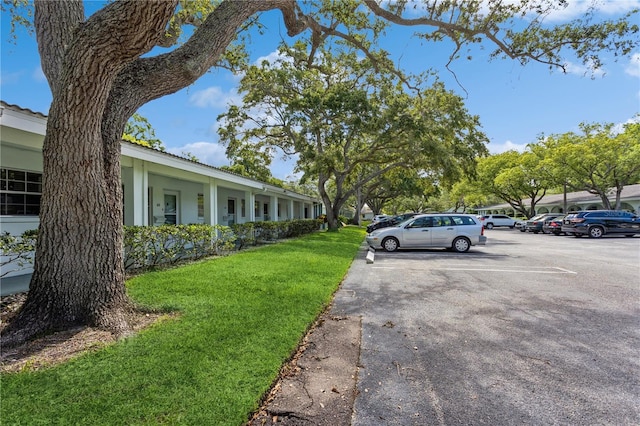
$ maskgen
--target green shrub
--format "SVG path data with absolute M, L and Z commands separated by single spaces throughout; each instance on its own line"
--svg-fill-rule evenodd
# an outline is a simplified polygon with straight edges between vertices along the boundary
M 33 264 L 33 260 L 38 230 L 27 230 L 20 237 L 11 235 L 7 231 L 0 235 L 0 254 L 2 257 L 2 261 L 0 261 L 0 266 L 2 269 L 0 276 L 4 276 L 12 272 L 24 269 Z M 12 269 L 7 268 L 9 265 Z
M 297 237 L 319 230 L 322 221 L 315 219 L 297 219 L 288 221 L 274 222 L 266 221 L 235 224 L 231 226 L 197 224 L 149 226 L 123 226 L 124 270 L 145 270 L 164 265 L 171 265 L 186 260 L 195 260 L 207 256 L 224 254 L 235 248 L 239 250 L 250 245 L 256 245 L 258 240 L 273 241 L 280 239 Z M 25 265 L 33 263 L 33 254 L 37 237 L 37 230 L 26 231 L 20 238 L 6 233 L 0 236 L 0 253 L 6 258 L 2 261 L 3 271 L 6 264 L 12 263 L 18 267 L 2 273 L 5 275 L 17 269 L 23 269 Z
M 215 254 L 221 254 L 233 248 L 236 237 L 228 226 L 212 225 L 193 224 L 188 225 L 136 226 L 124 226 L 124 261 L 125 269 L 147 269 L 165 264 L 174 264 L 185 259 L 196 259 Z

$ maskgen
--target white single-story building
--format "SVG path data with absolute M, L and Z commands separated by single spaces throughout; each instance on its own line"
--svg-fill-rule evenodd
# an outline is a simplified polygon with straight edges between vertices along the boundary
M 566 204 L 566 213 L 570 212 L 588 210 L 598 210 L 604 208 L 600 197 L 585 191 L 575 192 L 545 195 L 541 200 L 536 203 L 536 214 L 547 213 L 564 213 Z M 640 213 L 640 184 L 626 185 L 621 192 L 621 209 L 637 213 Z M 518 214 L 512 206 L 507 203 L 488 206 L 477 209 L 478 214 L 484 215 L 493 214 L 506 214 L 514 217 Z M 531 200 L 527 199 L 522 201 L 525 206 L 530 206 Z M 609 198 L 612 205 L 615 201 L 615 196 Z
M 259 221 L 281 221 L 293 219 L 310 219 L 318 217 L 324 211 L 321 202 L 316 198 L 298 193 L 161 151 L 124 141 L 121 145 L 121 176 L 124 195 L 124 225 L 194 224 L 198 223 L 227 225 Z M 0 101 L 0 221 L 1 231 L 16 235 L 38 227 L 43 168 L 42 147 L 46 128 L 47 118 L 44 114 Z

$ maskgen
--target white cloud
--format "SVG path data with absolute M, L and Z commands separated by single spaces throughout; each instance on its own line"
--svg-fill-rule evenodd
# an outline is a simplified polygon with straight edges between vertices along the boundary
M 569 61 L 565 63 L 565 68 L 567 73 L 582 76 L 601 77 L 607 74 L 605 70 L 601 68 L 594 68 L 589 64 L 585 65 L 581 64 L 576 64 Z
M 38 82 L 47 82 L 46 77 L 43 71 L 42 70 L 41 66 L 39 66 L 33 71 L 32 76 L 32 78 Z
M 18 83 L 22 76 L 22 72 L 16 72 L 12 73 L 2 73 L 0 76 L 0 85 L 14 84 Z
M 629 63 L 625 69 L 625 72 L 630 75 L 634 77 L 640 77 L 640 53 L 636 53 L 631 56 Z
M 499 154 L 507 151 L 514 150 L 520 152 L 524 152 L 527 147 L 527 144 L 516 144 L 511 141 L 507 141 L 503 143 L 499 143 L 491 142 L 488 146 L 489 150 L 491 154 Z
M 622 123 L 618 123 L 614 125 L 612 129 L 615 134 L 618 134 L 623 132 L 624 130 L 624 126 L 628 124 L 639 123 L 640 123 L 640 114 L 629 119 Z
M 189 97 L 189 101 L 191 104 L 201 108 L 205 108 L 226 109 L 229 104 L 241 104 L 241 99 L 236 90 L 233 88 L 226 92 L 220 86 L 213 86 L 202 90 L 198 91 Z
M 290 56 L 284 55 L 280 52 L 276 50 L 272 52 L 265 56 L 260 57 L 255 61 L 255 65 L 261 65 L 265 61 L 271 65 L 277 64 L 279 62 L 285 61 L 292 62 L 293 60 Z
M 229 161 L 226 156 L 225 151 L 225 147 L 217 143 L 205 142 L 195 142 L 178 147 L 168 148 L 167 151 L 175 155 L 181 156 L 185 153 L 190 153 L 194 155 L 198 158 L 199 162 L 214 166 L 229 165 Z
M 598 14 L 603 15 L 620 15 L 628 12 L 632 10 L 640 8 L 640 0 L 567 0 L 567 7 L 562 7 L 552 11 L 546 16 L 545 20 L 551 22 L 565 22 L 579 17 L 593 7 Z M 428 11 L 432 3 L 440 3 L 440 0 L 433 0 L 423 3 L 414 0 L 409 2 L 404 12 L 406 16 L 411 17 L 423 15 Z M 540 4 L 544 7 L 548 6 L 549 0 L 529 0 L 528 5 L 533 11 L 536 5 Z M 490 7 L 490 0 L 482 0 L 480 11 L 485 14 L 489 13 Z M 505 5 L 519 4 L 522 0 L 503 0 L 501 3 Z M 382 7 L 388 8 L 390 3 L 396 3 L 391 0 L 386 0 L 381 2 Z

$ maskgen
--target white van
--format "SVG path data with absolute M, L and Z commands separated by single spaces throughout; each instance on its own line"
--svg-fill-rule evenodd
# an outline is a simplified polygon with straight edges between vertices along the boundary
M 391 227 L 375 230 L 368 234 L 366 238 L 368 245 L 375 249 L 381 248 L 388 252 L 392 252 L 402 248 L 424 248 L 441 247 L 453 250 L 457 252 L 467 252 L 472 245 L 485 245 L 487 239 L 484 235 L 484 228 L 477 216 L 468 214 L 443 213 L 439 214 L 426 214 L 418 215 L 411 219 Z

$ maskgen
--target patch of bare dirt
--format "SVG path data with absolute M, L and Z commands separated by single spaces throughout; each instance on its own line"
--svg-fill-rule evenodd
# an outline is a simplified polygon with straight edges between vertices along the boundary
M 357 318 L 336 316 L 325 311 L 305 337 L 293 359 L 283 367 L 279 378 L 260 408 L 245 426 L 268 426 L 275 425 L 298 426 L 347 426 L 351 424 L 354 403 L 357 392 L 356 387 L 361 338 L 361 320 Z
M 62 363 L 89 351 L 98 349 L 117 341 L 116 337 L 110 332 L 90 327 L 78 327 L 74 329 L 53 333 L 12 348 L 7 349 L 1 348 L 0 353 L 0 372 L 15 372 L 27 369 L 34 370 Z M 20 293 L 0 298 L 0 331 L 8 325 L 26 299 L 26 293 Z M 133 331 L 138 331 L 147 327 L 159 320 L 171 316 L 164 313 L 148 313 L 136 312 L 132 318 Z

